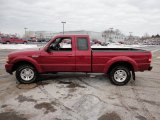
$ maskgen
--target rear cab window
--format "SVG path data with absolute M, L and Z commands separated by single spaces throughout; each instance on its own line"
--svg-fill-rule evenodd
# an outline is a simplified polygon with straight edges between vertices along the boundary
M 81 51 L 82 50 L 83 51 L 84 50 L 88 50 L 89 49 L 88 44 L 88 39 L 85 37 L 77 37 L 77 49 Z

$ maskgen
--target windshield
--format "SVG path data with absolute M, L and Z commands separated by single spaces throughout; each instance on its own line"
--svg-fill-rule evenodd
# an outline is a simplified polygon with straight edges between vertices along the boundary
M 43 49 L 42 48 L 44 49 L 49 43 L 50 45 L 50 41 L 53 39 L 50 39 L 46 44 L 42 45 L 39 49 Z M 52 43 L 56 41 L 54 39 L 54 41 Z

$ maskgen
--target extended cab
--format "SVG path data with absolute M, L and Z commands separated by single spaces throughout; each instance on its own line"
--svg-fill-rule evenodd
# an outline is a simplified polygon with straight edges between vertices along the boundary
M 10 53 L 8 56 L 8 60 L 5 66 L 7 72 L 11 74 L 16 70 L 16 76 L 17 80 L 21 83 L 31 83 L 36 81 L 39 74 L 59 72 L 76 72 L 97 73 L 101 73 L 108 74 L 109 78 L 113 84 L 118 85 L 125 85 L 131 78 L 131 74 L 135 80 L 135 72 L 140 71 L 150 70 L 153 68 L 150 66 L 151 62 L 151 56 L 152 58 L 151 52 L 143 50 L 130 48 L 91 48 L 90 44 L 90 40 L 88 35 L 58 35 L 48 42 L 43 48 L 35 50 L 20 51 Z

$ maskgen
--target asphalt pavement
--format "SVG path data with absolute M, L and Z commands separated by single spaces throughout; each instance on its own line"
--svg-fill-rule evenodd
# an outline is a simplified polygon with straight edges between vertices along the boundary
M 136 74 L 136 80 L 131 80 L 127 85 L 123 86 L 118 86 L 112 85 L 106 75 L 102 74 L 95 74 L 73 73 L 59 73 L 55 75 L 42 75 L 38 83 L 30 84 L 28 85 L 18 84 L 14 75 L 10 75 L 5 72 L 4 65 L 6 60 L 7 54 L 14 50 L 0 50 L 0 120 L 160 120 L 160 66 L 160 46 L 148 46 L 142 49 L 151 50 L 153 55 L 152 63 L 153 69 L 152 71 L 138 72 Z

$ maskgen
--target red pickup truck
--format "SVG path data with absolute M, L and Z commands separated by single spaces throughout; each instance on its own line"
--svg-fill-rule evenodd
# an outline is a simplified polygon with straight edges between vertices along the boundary
M 18 44 L 26 44 L 27 42 L 27 41 L 16 37 L 12 37 L 2 36 L 0 39 L 0 43 L 7 44 L 15 43 Z
M 97 73 L 101 73 L 108 74 L 110 80 L 112 84 L 119 85 L 124 85 L 128 83 L 132 75 L 135 80 L 135 72 L 140 71 L 150 70 L 153 68 L 150 66 L 152 57 L 151 52 L 143 50 L 130 48 L 91 48 L 90 44 L 90 40 L 88 35 L 57 35 L 51 40 L 42 48 L 37 50 L 33 50 L 21 51 L 13 52 L 8 55 L 8 59 L 5 67 L 7 72 L 11 74 L 16 70 L 16 76 L 17 80 L 21 83 L 31 83 L 37 80 L 39 74 L 59 72 L 76 72 Z

